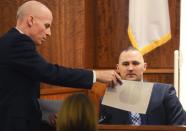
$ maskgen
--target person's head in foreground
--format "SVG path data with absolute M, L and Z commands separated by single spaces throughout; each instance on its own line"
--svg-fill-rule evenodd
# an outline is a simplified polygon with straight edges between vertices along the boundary
M 97 117 L 96 113 L 95 108 L 92 102 L 86 95 L 79 93 L 75 94 L 70 96 L 66 99 L 65 100 L 60 111 L 58 115 L 57 124 L 57 131 L 97 131 Z

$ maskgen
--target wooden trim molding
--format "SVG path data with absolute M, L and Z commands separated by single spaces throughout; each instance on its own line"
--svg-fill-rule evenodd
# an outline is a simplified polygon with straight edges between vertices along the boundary
M 167 125 L 159 126 L 161 125 L 157 126 L 150 125 L 146 126 L 138 126 L 122 125 L 98 125 L 98 127 L 99 131 L 185 131 L 186 129 L 186 127 L 184 126 L 165 126 Z
M 170 74 L 174 73 L 174 69 L 172 68 L 160 68 L 156 69 L 154 68 L 150 68 L 148 69 L 143 73 L 148 74 L 157 74 L 161 73 L 166 74 Z M 99 71 L 100 70 L 116 70 L 114 69 L 94 69 Z
M 166 69 L 147 69 L 145 72 L 145 74 L 154 73 L 152 74 L 156 73 L 154 74 L 158 73 L 161 73 L 170 74 L 174 73 L 174 69 L 168 68 Z
M 40 92 L 41 90 L 40 94 L 43 95 L 51 95 L 62 94 L 66 93 L 64 94 L 68 93 L 83 92 L 87 93 L 88 95 L 88 90 L 87 89 L 83 89 L 71 88 L 67 87 L 69 88 L 65 87 L 57 87 L 53 88 L 41 88 Z

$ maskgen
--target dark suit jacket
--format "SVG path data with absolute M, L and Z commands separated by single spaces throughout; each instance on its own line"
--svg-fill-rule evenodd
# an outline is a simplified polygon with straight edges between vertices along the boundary
M 39 94 L 39 90 L 40 82 L 71 87 L 80 87 L 89 89 L 92 85 L 93 81 L 93 72 L 91 71 L 79 69 L 73 69 L 51 64 L 44 60 L 41 56 L 36 50 L 35 43 L 27 36 L 18 32 L 14 27 L 11 30 L 0 38 L 0 130 L 3 131 L 18 131 L 25 131 L 29 130 L 34 131 L 39 131 L 39 122 L 41 115 L 37 100 Z
M 145 114 L 141 114 L 142 124 L 147 125 L 181 125 L 186 124 L 186 115 L 184 110 L 177 97 L 176 96 L 175 88 L 170 85 L 166 84 L 155 83 L 153 87 L 153 88 L 146 116 Z M 129 112 L 110 107 L 103 105 L 101 105 L 101 112 L 102 124 L 130 124 L 129 117 Z

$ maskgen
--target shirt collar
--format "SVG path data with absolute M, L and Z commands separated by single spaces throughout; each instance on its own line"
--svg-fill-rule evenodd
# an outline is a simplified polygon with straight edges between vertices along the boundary
M 18 33 L 24 34 L 18 27 L 14 27 L 20 32 Z

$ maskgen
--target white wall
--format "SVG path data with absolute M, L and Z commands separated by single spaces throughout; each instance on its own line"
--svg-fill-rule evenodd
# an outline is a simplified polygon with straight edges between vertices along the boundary
M 179 81 L 180 79 L 179 86 L 180 86 L 179 91 L 179 97 L 182 104 L 185 110 L 186 110 L 186 0 L 181 0 L 181 17 L 180 22 L 181 20 L 180 32 L 181 30 L 180 35 L 180 61 L 179 59 L 180 63 L 180 77 Z

